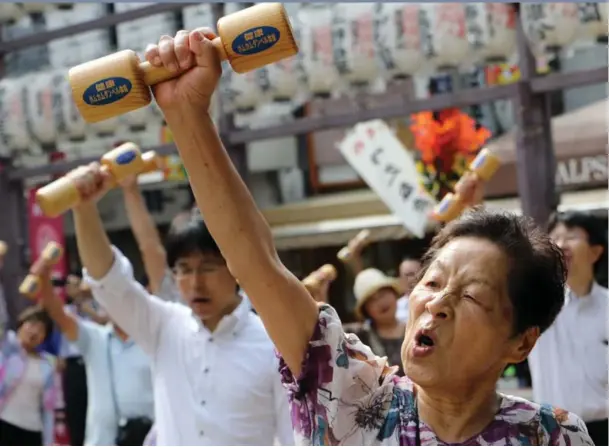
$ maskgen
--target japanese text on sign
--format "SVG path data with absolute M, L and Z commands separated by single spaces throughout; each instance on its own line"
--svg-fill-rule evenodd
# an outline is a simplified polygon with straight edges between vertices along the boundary
M 249 53 L 256 49 L 260 47 L 265 47 L 271 44 L 276 43 L 278 39 L 278 35 L 274 32 L 269 32 L 265 34 L 264 30 L 261 27 L 252 31 L 244 33 L 243 37 L 246 42 L 237 46 L 238 51 L 240 54 Z
M 359 124 L 341 143 L 339 148 L 344 157 L 351 166 L 378 195 L 392 212 L 397 217 L 403 222 L 405 227 L 416 236 L 424 237 L 429 212 L 435 204 L 434 200 L 428 195 L 420 185 L 419 178 L 413 157 L 405 148 L 383 121 L 375 120 Z

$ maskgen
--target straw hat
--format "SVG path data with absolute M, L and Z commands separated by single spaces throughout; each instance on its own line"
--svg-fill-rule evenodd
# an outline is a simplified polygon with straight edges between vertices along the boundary
M 387 276 L 380 270 L 372 268 L 368 268 L 360 272 L 356 277 L 354 285 L 354 293 L 356 300 L 355 313 L 358 318 L 363 320 L 364 316 L 362 310 L 366 302 L 378 291 L 385 288 L 389 288 L 395 291 L 399 297 L 402 293 L 398 279 Z

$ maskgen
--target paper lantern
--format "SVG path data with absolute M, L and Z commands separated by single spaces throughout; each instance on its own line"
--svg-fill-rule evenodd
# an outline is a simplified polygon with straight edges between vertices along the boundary
M 2 79 L 0 82 L 0 111 L 1 115 L 0 124 L 0 137 L 7 148 L 12 151 L 25 151 L 29 150 L 32 143 L 32 139 L 29 133 L 27 122 L 26 105 L 26 84 L 23 79 Z
M 465 5 L 457 3 L 422 3 L 420 12 L 421 46 L 424 55 L 429 62 L 439 70 L 452 69 L 473 62 L 473 57 L 466 30 L 466 18 Z
M 257 105 L 264 101 L 264 94 L 261 85 L 259 71 L 254 71 L 242 74 L 235 74 L 225 62 L 220 88 L 221 90 L 222 103 L 226 112 L 250 113 L 256 109 Z
M 63 99 L 60 83 L 65 78 L 57 72 L 43 72 L 32 75 L 28 81 L 27 96 L 27 115 L 31 131 L 36 140 L 43 146 L 53 145 L 57 139 L 59 135 L 66 132 L 66 127 L 64 119 L 62 103 Z
M 497 63 L 504 62 L 512 56 L 516 49 L 516 13 L 512 5 L 503 3 L 469 3 L 465 5 L 466 13 L 467 36 L 478 60 L 490 63 Z
M 63 117 L 63 121 L 65 124 L 65 133 L 70 140 L 83 140 L 86 134 L 87 124 L 77 108 L 72 95 L 72 90 L 64 70 L 63 72 L 63 76 L 56 77 L 58 91 L 61 96 L 61 100 Z
M 419 4 L 397 3 L 377 3 L 375 7 L 375 37 L 377 49 L 377 56 L 383 71 L 390 78 L 396 79 L 411 76 L 420 71 L 423 66 L 425 59 L 421 50 L 421 42 L 419 22 L 419 14 L 420 8 Z
M 0 3 L 0 23 L 12 23 L 16 21 L 24 15 L 22 4 L 18 3 Z
M 53 7 L 54 6 L 47 3 L 21 3 L 23 9 L 28 13 L 39 13 L 44 12 L 46 8 Z
M 303 92 L 305 88 L 305 79 L 301 52 L 292 57 L 267 66 L 260 69 L 259 76 L 263 92 L 274 102 L 284 103 L 293 100 Z M 296 42 L 300 41 L 302 26 L 297 20 L 291 17 L 292 29 Z
M 580 23 L 578 6 L 574 3 L 540 3 L 536 4 L 526 3 L 521 3 L 520 15 L 524 31 L 530 43 L 532 52 L 537 55 L 567 47 L 574 42 L 577 36 Z
M 606 2 L 600 3 L 578 3 L 578 7 L 580 23 L 580 36 L 584 38 L 595 40 L 607 36 L 609 33 L 609 29 L 608 6 Z
M 332 6 L 332 41 L 334 61 L 340 76 L 352 86 L 368 86 L 376 79 L 379 73 L 376 55 L 376 45 L 374 35 L 374 3 L 338 3 Z
M 312 95 L 316 97 L 330 97 L 339 85 L 339 74 L 334 62 L 332 42 L 332 12 L 330 6 L 321 4 L 305 4 L 299 12 L 298 17 L 299 21 L 302 25 L 302 30 L 300 44 L 300 50 L 302 54 L 302 61 L 308 88 Z

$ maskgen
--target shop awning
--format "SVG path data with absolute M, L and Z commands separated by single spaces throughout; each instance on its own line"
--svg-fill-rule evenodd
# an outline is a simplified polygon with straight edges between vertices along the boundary
M 265 216 L 271 225 L 276 245 L 281 250 L 327 246 L 336 246 L 345 244 L 362 229 L 366 228 L 371 231 L 372 239 L 377 241 L 398 239 L 411 236 L 396 217 L 390 213 L 374 192 L 368 190 L 329 195 L 322 198 L 309 200 L 263 211 Z M 606 213 L 609 196 L 607 188 L 584 191 L 563 193 L 559 210 L 601 211 Z M 520 199 L 516 198 L 490 200 L 485 203 L 489 209 L 521 213 Z

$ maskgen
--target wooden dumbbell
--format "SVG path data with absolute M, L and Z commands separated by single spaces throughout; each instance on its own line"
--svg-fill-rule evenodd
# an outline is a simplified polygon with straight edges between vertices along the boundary
M 369 230 L 365 229 L 357 234 L 352 240 L 352 244 L 360 250 L 366 246 L 369 243 L 371 234 Z M 344 246 L 337 254 L 337 258 L 344 263 L 351 261 L 352 254 L 349 246 Z
M 42 268 L 51 266 L 57 263 L 63 254 L 63 250 L 61 246 L 55 242 L 51 241 L 46 245 L 39 258 L 36 260 L 31 269 L 34 272 L 38 271 Z M 41 282 L 39 276 L 33 273 L 29 273 L 19 287 L 19 293 L 26 296 L 34 300 L 39 294 L 41 287 Z
M 311 294 L 315 293 L 323 283 L 328 282 L 334 281 L 337 277 L 337 273 L 335 267 L 330 264 L 326 264 L 321 267 L 307 276 L 306 278 L 302 280 L 303 285 L 308 289 Z
M 466 205 L 458 194 L 454 193 L 447 193 L 433 211 L 433 218 L 441 222 L 447 222 L 456 218 L 465 210 Z M 470 164 L 468 170 L 476 175 L 480 180 L 487 182 L 496 172 L 501 164 L 500 160 L 487 149 L 483 149 Z M 458 182 L 454 189 L 458 191 Z
M 151 151 L 141 154 L 139 147 L 132 143 L 125 143 L 103 155 L 100 161 L 102 165 L 101 169 L 111 174 L 113 186 L 130 175 L 137 175 L 158 170 L 160 166 L 159 158 L 155 152 Z M 57 217 L 77 205 L 81 199 L 78 179 L 65 176 L 39 189 L 36 194 L 36 201 L 43 213 L 50 217 Z
M 156 67 L 147 62 L 142 62 L 133 50 L 124 50 L 108 56 L 76 66 L 69 71 L 69 79 L 72 89 L 73 98 L 85 121 L 93 123 L 126 113 L 148 105 L 151 100 L 150 86 L 179 76 L 180 72 L 172 72 L 163 67 Z M 294 38 L 288 16 L 283 5 L 279 3 L 261 3 L 221 18 L 217 23 L 218 37 L 212 41 L 221 60 L 228 60 L 235 72 L 244 73 L 295 55 L 298 51 L 298 46 Z

